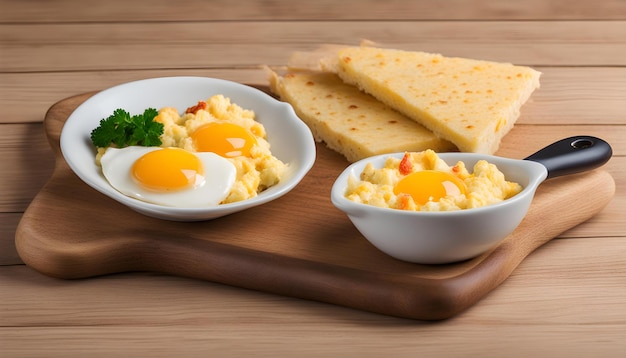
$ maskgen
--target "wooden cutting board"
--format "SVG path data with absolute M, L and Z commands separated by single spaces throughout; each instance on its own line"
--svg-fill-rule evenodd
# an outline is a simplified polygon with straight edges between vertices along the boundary
M 45 117 L 45 129 L 56 156 L 56 165 L 52 176 L 27 209 L 16 231 L 16 245 L 20 256 L 27 265 L 46 275 L 67 279 L 83 278 L 129 271 L 152 271 L 216 282 L 240 287 L 335 304 L 378 313 L 414 319 L 435 320 L 452 317 L 471 306 L 503 282 L 527 255 L 562 232 L 588 219 L 600 211 L 612 198 L 615 188 L 613 179 L 604 169 L 550 180 L 541 185 L 525 220 L 500 246 L 478 258 L 450 265 L 420 265 L 398 261 L 377 250 L 362 237 L 346 216 L 332 205 L 329 198 L 331 185 L 336 177 L 348 164 L 341 156 L 318 144 L 317 162 L 304 180 L 289 194 L 271 203 L 212 221 L 187 223 L 164 221 L 147 217 L 133 211 L 90 188 L 73 174 L 63 159 L 59 147 L 59 137 L 64 122 L 75 108 L 92 94 L 70 97 L 52 106 Z M 594 196 L 588 195 L 592 187 Z

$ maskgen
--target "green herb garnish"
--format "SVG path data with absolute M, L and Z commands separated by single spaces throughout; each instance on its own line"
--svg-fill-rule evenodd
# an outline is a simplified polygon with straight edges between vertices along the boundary
M 94 145 L 98 147 L 107 147 L 113 144 L 119 148 L 130 146 L 160 146 L 162 143 L 160 137 L 164 131 L 164 127 L 162 123 L 153 120 L 158 114 L 157 110 L 153 108 L 148 108 L 141 114 L 132 116 L 126 111 L 122 109 L 116 109 L 112 115 L 107 118 L 100 121 L 100 125 L 91 132 L 91 139 Z

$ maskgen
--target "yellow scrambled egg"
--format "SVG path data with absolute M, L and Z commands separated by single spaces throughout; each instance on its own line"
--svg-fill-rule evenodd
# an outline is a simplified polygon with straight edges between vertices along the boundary
M 246 129 L 255 136 L 256 142 L 250 150 L 249 155 L 227 158 L 237 167 L 237 179 L 230 193 L 223 203 L 235 202 L 254 197 L 260 192 L 278 183 L 287 170 L 287 165 L 272 155 L 263 125 L 255 120 L 255 115 L 253 111 L 241 108 L 222 95 L 216 95 L 188 110 L 181 116 L 175 108 L 168 107 L 161 109 L 155 120 L 164 124 L 164 133 L 161 138 L 163 147 L 179 147 L 193 152 L 197 150 L 191 137 L 195 130 L 208 123 L 214 122 L 235 124 Z
M 255 112 L 241 108 L 222 95 L 215 95 L 204 101 L 200 101 L 197 105 L 190 107 L 182 114 L 175 108 L 171 107 L 161 108 L 154 120 L 164 124 L 164 132 L 160 138 L 162 142 L 161 147 L 177 147 L 193 152 L 199 152 L 195 142 L 192 138 L 198 129 L 210 123 L 227 123 L 236 125 L 243 128 L 254 137 L 247 139 L 239 138 L 229 129 L 220 129 L 214 130 L 211 139 L 218 142 L 237 140 L 250 140 L 250 147 L 245 155 L 227 157 L 235 166 L 237 170 L 236 180 L 229 194 L 222 203 L 231 203 L 255 197 L 262 191 L 278 183 L 285 174 L 288 166 L 271 154 L 270 145 L 266 139 L 266 134 L 264 126 L 255 120 Z M 98 153 L 96 159 L 97 163 L 107 148 L 98 148 Z
M 495 165 L 483 160 L 478 161 L 470 174 L 464 163 L 460 161 L 450 168 L 432 149 L 416 153 L 406 153 L 402 159 L 388 157 L 383 168 L 375 168 L 371 163 L 367 164 L 359 178 L 350 176 L 345 196 L 352 201 L 381 207 L 415 211 L 447 211 L 476 208 L 496 203 L 511 197 L 520 192 L 523 188 L 517 183 L 507 181 Z

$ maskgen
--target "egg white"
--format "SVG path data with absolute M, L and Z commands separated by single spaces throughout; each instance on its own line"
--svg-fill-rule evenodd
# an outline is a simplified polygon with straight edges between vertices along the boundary
M 123 148 L 108 148 L 101 158 L 102 171 L 105 177 L 114 188 L 123 194 L 139 200 L 165 206 L 189 208 L 215 206 L 225 199 L 232 187 L 236 179 L 236 168 L 230 161 L 214 153 L 208 152 L 192 153 L 201 160 L 205 176 L 197 178 L 195 185 L 187 189 L 169 192 L 149 190 L 143 187 L 132 178 L 132 166 L 140 157 L 149 152 L 164 149 L 159 147 L 149 147 L 131 146 Z

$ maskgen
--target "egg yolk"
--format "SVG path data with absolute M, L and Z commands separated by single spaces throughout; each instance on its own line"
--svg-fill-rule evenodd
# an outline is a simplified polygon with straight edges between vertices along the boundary
M 199 127 L 191 136 L 197 151 L 202 152 L 213 152 L 224 157 L 229 158 L 240 156 L 245 156 L 249 157 L 251 148 L 257 143 L 255 136 L 248 130 L 238 125 L 230 123 L 220 123 L 212 122 Z
M 197 175 L 204 176 L 202 163 L 199 158 L 192 153 L 182 149 L 176 148 L 165 148 L 147 153 L 138 159 L 134 164 L 132 168 L 132 176 L 138 183 L 148 189 L 158 191 L 173 191 L 187 188 L 195 184 Z
M 423 205 L 430 201 L 438 201 L 442 198 L 451 195 L 456 196 L 461 194 L 466 195 L 466 188 L 464 182 L 460 179 L 452 174 L 440 171 L 430 170 L 425 170 L 412 173 L 406 176 L 399 181 L 394 188 L 394 194 L 398 195 L 399 193 L 409 194 L 418 205 Z

